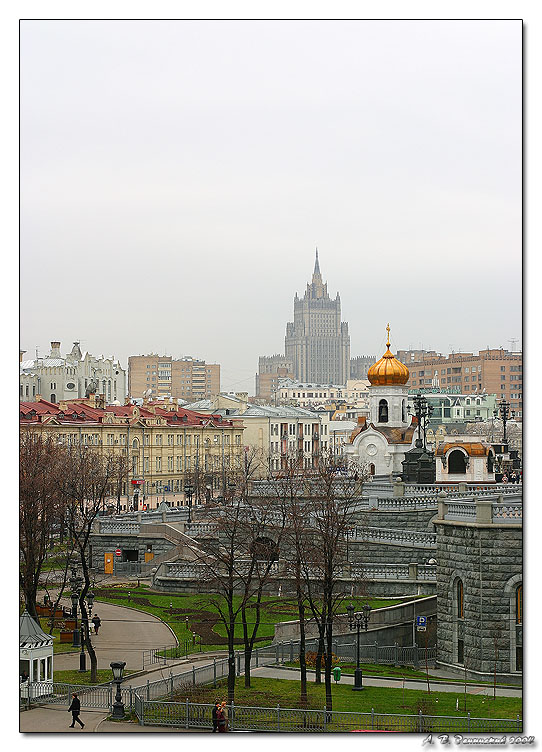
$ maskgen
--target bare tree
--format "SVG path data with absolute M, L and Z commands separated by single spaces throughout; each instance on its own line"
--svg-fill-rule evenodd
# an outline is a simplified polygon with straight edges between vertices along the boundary
M 307 605 L 302 566 L 305 556 L 306 518 L 310 511 L 307 499 L 303 497 L 303 475 L 299 473 L 299 464 L 296 456 L 288 456 L 283 460 L 280 478 L 270 479 L 270 487 L 279 501 L 279 506 L 282 510 L 285 523 L 283 534 L 284 545 L 289 552 L 294 583 L 299 622 L 300 635 L 299 648 L 300 680 L 300 699 L 303 706 L 308 704 L 307 688 L 306 637 L 305 621 Z
M 62 488 L 66 500 L 67 508 L 68 529 L 73 541 L 74 549 L 80 560 L 83 578 L 83 585 L 79 595 L 79 604 L 83 629 L 83 643 L 89 654 L 91 669 L 91 681 L 97 681 L 97 657 L 91 641 L 87 608 L 85 599 L 91 585 L 91 576 L 89 566 L 89 541 L 92 525 L 102 508 L 109 489 L 115 477 L 115 458 L 111 455 L 101 455 L 91 447 L 78 445 L 69 450 L 70 459 L 69 470 L 63 479 Z
M 346 558 L 347 531 L 353 526 L 353 502 L 359 492 L 365 473 L 361 467 L 352 463 L 345 471 L 337 472 L 336 459 L 326 454 L 319 458 L 318 466 L 306 475 L 304 495 L 310 500 L 311 516 L 306 522 L 309 531 L 303 542 L 304 552 L 302 567 L 306 596 L 319 632 L 320 640 L 324 642 L 324 677 L 327 710 L 332 710 L 332 650 L 334 617 L 344 599 L 344 593 L 339 583 Z
M 24 430 L 20 436 L 19 531 L 20 551 L 20 584 L 28 612 L 38 622 L 38 617 L 36 607 L 37 593 L 42 570 L 54 532 L 54 526 L 63 515 L 63 500 L 58 491 L 59 482 L 65 469 L 66 451 L 52 438 Z

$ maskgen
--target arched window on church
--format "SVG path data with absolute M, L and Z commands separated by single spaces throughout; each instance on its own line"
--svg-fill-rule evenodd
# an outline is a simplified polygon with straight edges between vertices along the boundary
M 378 422 L 383 423 L 388 421 L 388 402 L 384 399 L 379 400 L 378 413 Z
M 402 403 L 402 422 L 404 423 L 408 422 L 407 421 L 406 400 L 403 400 Z
M 465 474 L 466 470 L 466 458 L 464 453 L 460 450 L 455 450 L 450 453 L 448 460 L 448 474 Z

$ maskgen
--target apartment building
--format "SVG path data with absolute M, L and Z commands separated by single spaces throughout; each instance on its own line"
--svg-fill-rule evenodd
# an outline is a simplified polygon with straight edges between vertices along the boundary
M 293 367 L 293 363 L 285 358 L 284 355 L 276 354 L 272 356 L 259 356 L 258 372 L 256 375 L 255 394 L 258 398 L 270 401 L 275 400 L 278 389 L 280 379 L 290 378 L 294 379 Z
M 521 419 L 523 408 L 523 382 L 522 353 L 490 348 L 474 353 L 453 353 L 447 356 L 426 353 L 421 361 L 408 363 L 410 375 L 408 383 L 409 389 L 413 391 L 421 387 L 432 387 L 464 394 L 474 394 L 484 392 L 496 395 L 498 399 L 504 398 L 509 402 L 517 417 Z
M 209 364 L 204 361 L 186 357 L 175 359 L 170 356 L 162 356 L 155 354 L 148 355 L 130 356 L 128 360 L 128 393 L 131 398 L 139 398 L 146 396 L 152 399 L 163 397 L 181 398 L 187 401 L 210 398 L 219 393 L 220 389 L 220 364 Z
M 247 392 L 222 394 L 211 400 L 204 400 L 188 405 L 188 409 L 211 415 L 220 415 L 225 419 L 241 418 L 244 424 L 243 441 L 247 452 L 254 451 L 259 455 L 259 462 L 254 467 L 255 477 L 266 477 L 271 472 L 280 472 L 290 458 L 295 456 L 301 467 L 308 468 L 317 466 L 320 454 L 328 450 L 328 429 L 329 417 L 322 413 L 291 406 L 254 405 L 249 402 Z
M 145 403 L 144 407 L 130 404 L 101 407 L 103 399 L 92 396 L 80 400 L 52 403 L 44 400 L 20 403 L 20 429 L 53 436 L 60 444 L 95 447 L 100 453 L 126 457 L 128 469 L 122 484 L 122 496 L 132 497 L 135 487 L 151 507 L 156 507 L 162 493 L 183 493 L 185 482 L 199 488 L 200 481 L 216 490 L 223 485 L 225 475 L 241 471 L 244 454 L 242 419 L 225 419 L 219 415 L 202 415 L 171 404 Z

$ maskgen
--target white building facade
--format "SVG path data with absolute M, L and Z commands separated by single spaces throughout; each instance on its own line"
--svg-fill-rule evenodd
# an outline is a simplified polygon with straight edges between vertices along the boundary
M 60 351 L 60 342 L 52 340 L 50 354 L 45 357 L 37 357 L 31 360 L 22 360 L 23 350 L 20 354 L 20 401 L 34 401 L 38 395 L 47 401 L 57 404 L 61 401 L 85 397 L 89 392 L 104 396 L 106 405 L 118 402 L 123 405 L 126 397 L 126 373 L 119 361 L 113 358 L 96 357 L 87 352 L 81 352 L 78 342 L 74 342 L 71 351 L 63 357 Z

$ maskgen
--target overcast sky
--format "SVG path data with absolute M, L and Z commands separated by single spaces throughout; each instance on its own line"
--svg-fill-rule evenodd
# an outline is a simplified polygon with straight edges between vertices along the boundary
M 21 345 L 29 357 L 48 354 L 50 340 L 61 339 L 64 354 L 76 339 L 93 354 L 119 357 L 125 365 L 129 355 L 151 353 L 198 357 L 222 365 L 222 388 L 253 392 L 259 355 L 284 352 L 285 325 L 293 317 L 293 295 L 302 294 L 312 274 L 315 245 L 330 295 L 341 294 L 342 318 L 350 324 L 351 354 L 383 354 L 389 320 L 394 351 L 412 346 L 444 352 L 521 344 L 521 21 L 418 21 L 145 21 L 25 21 L 21 31 Z

